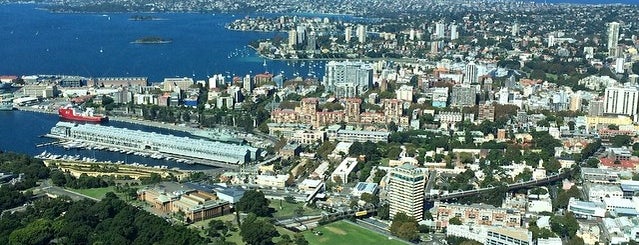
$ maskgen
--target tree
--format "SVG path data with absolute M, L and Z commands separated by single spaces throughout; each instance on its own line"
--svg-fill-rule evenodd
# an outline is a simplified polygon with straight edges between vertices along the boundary
M 614 147 L 630 146 L 631 142 L 632 144 L 632 139 L 630 136 L 626 135 L 616 135 L 611 138 L 610 137 L 610 141 Z
M 388 220 L 389 218 L 389 204 L 385 204 L 381 206 L 378 209 L 377 215 L 380 219 L 384 220 Z
M 294 241 L 296 245 L 307 245 L 310 243 L 305 239 L 304 235 L 300 233 L 296 233 L 294 236 Z
M 265 198 L 264 194 L 262 192 L 255 190 L 248 190 L 238 202 L 236 205 L 236 207 L 239 211 L 247 213 L 252 213 L 260 217 L 266 217 L 271 215 L 271 211 L 269 208 L 269 200 Z
M 273 225 L 269 222 L 263 218 L 259 218 L 254 214 L 249 214 L 243 221 L 240 227 L 240 235 L 242 236 L 242 240 L 248 244 L 262 245 L 266 245 L 273 244 L 272 238 L 279 236 L 279 234 Z
M 414 218 L 409 216 L 404 213 L 400 212 L 400 213 L 395 214 L 390 228 L 391 234 L 406 240 L 413 241 L 419 239 L 419 234 L 418 223 Z
M 362 193 L 360 199 L 368 203 L 370 203 L 374 205 L 377 205 L 379 202 L 379 197 L 376 195 L 368 193 Z
M 449 219 L 449 224 L 452 225 L 462 225 L 462 221 L 457 217 L 452 217 L 454 218 Z
M 569 200 L 572 196 L 574 198 L 578 198 L 582 195 L 580 191 L 576 186 L 572 186 L 568 191 L 565 191 L 560 189 L 557 196 L 553 201 L 553 207 L 556 209 L 560 208 L 564 209 L 567 208 Z
M 209 222 L 209 226 L 208 233 L 210 237 L 216 237 L 225 236 L 228 231 L 228 228 L 223 221 L 219 220 L 212 220 Z

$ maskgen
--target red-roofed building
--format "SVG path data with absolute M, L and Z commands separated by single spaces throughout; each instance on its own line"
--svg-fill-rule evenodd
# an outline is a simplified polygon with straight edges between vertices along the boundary
M 639 165 L 639 159 L 624 160 L 620 160 L 616 163 L 615 160 L 611 158 L 599 158 L 601 165 L 605 166 L 609 168 L 614 168 L 631 169 L 635 169 L 637 165 L 638 163 Z
M 7 83 L 11 83 L 15 81 L 18 77 L 17 76 L 3 75 L 4 76 L 0 76 L 0 82 Z

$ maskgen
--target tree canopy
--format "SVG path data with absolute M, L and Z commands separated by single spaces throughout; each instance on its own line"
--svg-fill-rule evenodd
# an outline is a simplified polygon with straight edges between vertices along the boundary
M 272 212 L 269 207 L 269 200 L 265 198 L 264 194 L 262 192 L 255 190 L 248 190 L 238 202 L 236 205 L 237 210 L 247 213 L 252 213 L 260 217 L 265 217 L 270 216 Z

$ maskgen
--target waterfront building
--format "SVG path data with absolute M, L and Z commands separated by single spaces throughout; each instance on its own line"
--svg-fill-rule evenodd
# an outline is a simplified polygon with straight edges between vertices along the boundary
M 609 114 L 622 115 L 626 115 L 632 117 L 637 114 L 639 99 L 639 88 L 635 85 L 627 85 L 623 86 L 606 87 L 605 91 L 605 109 L 604 113 Z
M 254 85 L 253 80 L 249 74 L 248 74 L 243 78 L 242 83 L 242 87 L 248 94 L 252 93 L 253 89 L 254 89 Z
M 148 86 L 148 77 L 98 77 L 93 79 L 89 80 L 87 85 L 93 87 L 93 86 L 100 87 L 117 87 L 144 86 Z
M 619 40 L 619 35 L 620 23 L 618 22 L 610 22 L 609 24 L 608 22 L 607 36 L 608 38 L 607 43 L 607 47 L 609 51 L 609 56 L 617 56 L 617 48 Z
M 33 84 L 27 84 L 22 87 L 16 94 L 22 97 L 34 97 L 51 98 L 58 94 L 59 91 L 57 85 L 51 85 L 43 84 L 39 85 Z
M 162 84 L 163 86 L 163 91 L 174 91 L 176 87 L 180 89 L 180 90 L 184 90 L 188 88 L 195 83 L 193 79 L 191 78 L 186 77 L 182 78 L 165 78 Z
M 154 133 L 107 126 L 88 124 L 77 124 L 66 122 L 58 122 L 51 130 L 50 135 L 53 137 L 84 141 L 107 146 L 142 151 L 196 158 L 224 163 L 237 164 L 241 164 L 249 162 L 252 160 L 251 156 L 259 155 L 260 150 L 249 146 L 238 145 L 212 141 Z
M 392 219 L 397 213 L 403 213 L 414 218 L 418 221 L 422 221 L 423 217 L 424 195 L 426 179 L 426 172 L 409 164 L 405 164 L 401 166 L 393 168 L 390 173 L 389 188 L 388 196 L 389 200 L 390 218 Z
M 357 97 L 360 95 L 365 93 L 373 84 L 373 69 L 371 65 L 363 62 L 343 61 L 331 61 L 326 64 L 326 71 L 325 76 L 322 82 L 328 92 L 334 92 L 335 98 L 353 97 Z

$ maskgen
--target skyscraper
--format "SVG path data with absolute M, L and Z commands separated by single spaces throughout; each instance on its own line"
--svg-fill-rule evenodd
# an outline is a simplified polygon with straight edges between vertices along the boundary
M 464 74 L 463 83 L 466 84 L 476 84 L 478 81 L 478 69 L 475 63 L 471 61 L 471 62 L 466 65 Z
M 553 47 L 555 44 L 555 36 L 552 34 L 548 36 L 548 41 L 547 43 L 548 47 Z
M 356 33 L 359 43 L 364 43 L 366 42 L 366 38 L 367 34 L 366 26 L 362 25 L 358 25 Z
M 619 39 L 619 30 L 620 24 L 617 22 L 610 22 L 612 23 L 608 23 L 608 28 L 607 32 L 608 40 L 607 47 L 609 51 L 609 56 L 616 56 L 617 52 L 616 53 Z
M 519 29 L 520 27 L 518 23 L 514 23 L 511 28 L 511 36 L 515 37 L 519 35 Z
M 422 220 L 423 216 L 424 194 L 426 178 L 425 172 L 408 163 L 391 170 L 389 185 L 389 212 L 391 219 L 398 213 L 404 213 L 409 216 L 414 217 L 418 222 Z
M 313 31 L 312 30 L 308 36 L 308 39 L 307 46 L 306 50 L 311 51 L 313 51 L 317 49 L 317 36 L 315 32 Z

